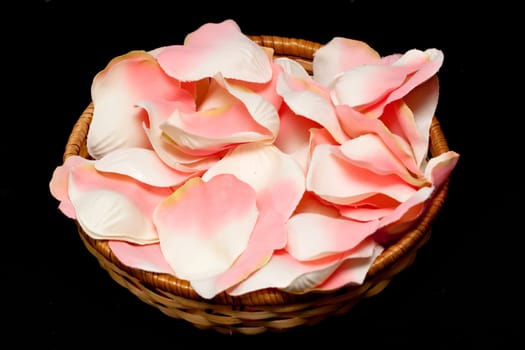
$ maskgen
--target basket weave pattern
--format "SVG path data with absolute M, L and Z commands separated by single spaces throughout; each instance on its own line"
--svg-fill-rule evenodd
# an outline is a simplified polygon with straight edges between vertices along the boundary
M 188 282 L 169 275 L 150 272 L 128 267 L 121 263 L 110 250 L 107 241 L 93 239 L 84 232 L 77 223 L 77 229 L 84 244 L 90 253 L 95 256 L 99 263 L 117 283 L 124 287 L 144 302 L 155 307 L 168 316 L 187 321 L 202 329 L 212 329 L 227 334 L 239 333 L 246 334 L 256 334 L 268 331 L 283 331 L 299 326 L 315 324 L 330 316 L 340 315 L 347 312 L 357 303 L 382 291 L 394 276 L 407 268 L 413 261 L 419 248 L 427 242 L 431 233 L 431 225 L 445 200 L 448 188 L 447 180 L 429 201 L 428 206 L 415 227 L 406 232 L 400 240 L 385 249 L 376 259 L 370 268 L 363 284 L 356 286 L 348 286 L 332 292 L 312 292 L 301 294 L 294 294 L 275 289 L 266 289 L 239 296 L 231 296 L 223 292 L 210 300 L 204 299 L 195 292 Z M 295 59 L 311 73 L 313 55 L 322 44 L 306 40 L 274 36 L 251 36 L 250 38 L 262 46 L 273 48 L 277 56 L 285 56 Z M 69 156 L 78 155 L 88 158 L 86 143 L 86 138 L 93 113 L 93 106 L 91 102 L 86 108 L 76 122 L 68 139 L 63 156 L 64 160 Z M 430 130 L 430 154 L 437 155 L 449 150 L 438 120 L 434 117 Z

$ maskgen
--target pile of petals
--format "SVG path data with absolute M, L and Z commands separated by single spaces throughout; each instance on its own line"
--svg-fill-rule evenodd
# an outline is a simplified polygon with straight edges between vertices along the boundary
M 77 221 L 88 236 L 105 241 L 123 264 L 148 271 L 170 274 L 187 281 L 202 298 L 212 298 L 222 292 L 235 296 L 269 287 L 299 293 L 315 290 L 333 290 L 345 285 L 362 283 L 372 262 L 385 248 L 385 243 L 417 221 L 429 199 L 455 168 L 459 155 L 452 150 L 431 158 L 429 154 L 429 128 L 437 107 L 439 86 L 437 76 L 444 57 L 440 49 L 414 50 L 382 57 L 363 41 L 336 37 L 315 52 L 311 73 L 293 59 L 275 56 L 273 49 L 262 47 L 243 34 L 235 21 L 229 19 L 219 23 L 207 23 L 187 35 L 182 45 L 163 46 L 149 51 L 131 51 L 113 59 L 93 79 L 91 93 L 94 111 L 87 137 L 88 157 L 71 156 L 54 170 L 49 186 L 62 214 Z

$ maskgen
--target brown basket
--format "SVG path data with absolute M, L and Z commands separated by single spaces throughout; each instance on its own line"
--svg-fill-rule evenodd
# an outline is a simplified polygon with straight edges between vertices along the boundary
M 100 264 L 118 284 L 126 288 L 144 302 L 155 307 L 168 316 L 185 320 L 202 329 L 213 329 L 222 333 L 256 334 L 271 331 L 281 332 L 299 326 L 315 324 L 329 316 L 339 315 L 347 312 L 357 303 L 382 291 L 393 277 L 408 267 L 413 261 L 418 250 L 428 239 L 431 233 L 431 225 L 442 206 L 447 194 L 448 182 L 447 180 L 430 201 L 427 209 L 416 226 L 409 231 L 398 241 L 383 251 L 376 259 L 372 265 L 363 284 L 356 286 L 348 286 L 332 292 L 311 292 L 304 294 L 293 294 L 274 289 L 266 289 L 249 293 L 239 296 L 232 296 L 222 293 L 210 300 L 202 299 L 187 282 L 170 275 L 149 272 L 125 266 L 115 256 L 110 249 L 107 241 L 91 239 L 77 224 L 78 231 L 83 242 L 90 253 L 94 255 Z M 301 39 L 272 36 L 250 36 L 259 45 L 273 48 L 276 55 L 294 58 L 311 72 L 313 54 L 322 44 Z M 72 155 L 88 156 L 86 148 L 86 138 L 93 112 L 93 106 L 91 102 L 74 125 L 65 148 L 64 159 Z M 430 131 L 430 154 L 437 155 L 449 150 L 438 120 L 434 118 Z

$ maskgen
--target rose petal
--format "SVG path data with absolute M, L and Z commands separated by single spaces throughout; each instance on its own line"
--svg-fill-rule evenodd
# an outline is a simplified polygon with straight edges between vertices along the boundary
M 315 286 L 314 290 L 330 291 L 335 290 L 344 286 L 353 284 L 355 285 L 359 285 L 363 283 L 371 266 L 377 257 L 383 252 L 384 248 L 372 239 L 368 239 L 355 249 L 355 254 L 345 259 L 331 275 L 319 285 Z M 372 248 L 372 252 L 370 254 L 370 248 Z
M 281 249 L 286 243 L 287 233 L 285 229 L 285 222 L 295 209 L 304 192 L 304 174 L 298 165 L 292 158 L 281 152 L 274 145 L 258 144 L 245 144 L 238 146 L 230 152 L 226 156 L 203 175 L 204 181 L 209 181 L 222 174 L 232 174 L 237 178 L 251 186 L 257 192 L 257 206 L 259 210 L 259 216 L 251 237 L 245 250 L 229 270 L 218 276 L 207 280 L 192 280 L 192 286 L 202 295 L 210 297 L 238 283 L 266 263 L 276 249 Z
M 313 75 L 315 80 L 325 86 L 330 87 L 335 79 L 343 73 L 355 67 L 370 64 L 378 64 L 381 60 L 380 55 L 366 43 L 362 41 L 347 38 L 335 37 L 326 44 L 317 50 L 313 58 Z
M 132 51 L 110 61 L 106 68 L 95 76 L 91 89 L 92 100 L 94 105 L 93 116 L 87 136 L 87 145 L 89 154 L 96 159 L 118 148 L 131 147 L 152 148 L 143 129 L 143 123 L 147 123 L 147 115 L 143 109 L 136 106 L 137 102 L 143 99 L 154 98 L 174 100 L 180 95 L 180 83 L 165 74 L 152 56 L 143 51 Z
M 63 214 L 72 219 L 76 219 L 75 209 L 72 204 L 69 198 L 69 174 L 71 169 L 79 165 L 93 162 L 77 155 L 73 155 L 65 159 L 64 163 L 54 169 L 49 185 L 50 192 L 54 198 L 60 201 L 59 205 L 59 209 Z
M 336 115 L 336 111 L 330 99 L 329 92 L 327 88 L 312 80 L 293 76 L 290 74 L 284 73 L 279 76 L 277 86 L 277 91 L 283 98 L 285 102 L 293 112 L 299 115 L 314 121 L 328 130 L 335 140 L 341 143 L 347 140 L 348 136 L 344 132 Z
M 169 188 L 160 188 L 141 183 L 127 176 L 97 172 L 94 164 L 83 164 L 71 169 L 69 184 L 69 196 L 77 214 L 77 220 L 87 234 L 96 239 L 106 239 L 125 240 L 136 243 L 144 244 L 158 241 L 157 232 L 151 218 L 155 207 L 172 192 Z
M 219 73 L 228 78 L 262 83 L 271 80 L 272 70 L 269 58 L 266 51 L 242 33 L 236 23 L 230 19 L 219 23 L 206 23 L 193 32 L 187 35 L 184 45 L 175 45 L 167 47 L 157 54 L 157 59 L 165 71 L 170 75 L 181 81 L 194 81 L 208 77 L 212 77 Z
M 180 185 L 190 177 L 195 176 L 196 172 L 191 173 L 178 171 L 166 165 L 153 150 L 140 148 L 127 148 L 125 149 L 119 149 L 104 156 L 95 163 L 95 168 L 100 171 L 120 174 L 129 176 L 143 183 L 154 186 L 161 187 L 174 187 Z
M 339 154 L 337 146 L 325 145 L 318 145 L 315 149 L 313 153 L 308 173 L 306 177 L 306 189 L 312 191 L 327 201 L 337 204 L 342 204 L 347 205 L 361 200 L 377 193 L 381 193 L 393 198 L 402 203 L 416 191 L 411 185 L 404 181 L 396 175 L 381 175 L 373 172 L 368 169 L 359 167 L 351 162 L 342 158 Z
M 252 233 L 258 214 L 254 189 L 230 174 L 216 175 L 206 182 L 197 177 L 191 179 L 175 191 L 172 195 L 159 205 L 154 214 L 154 221 L 158 230 L 161 247 L 166 260 L 179 278 L 190 280 L 207 278 L 226 271 L 244 250 Z
M 286 250 L 293 256 L 300 261 L 317 259 L 329 255 L 346 251 L 352 249 L 377 230 L 378 226 L 378 221 L 360 222 L 344 218 L 338 218 L 312 213 L 301 213 L 291 217 L 287 223 L 288 239 Z
M 125 241 L 121 241 L 109 240 L 108 245 L 114 255 L 125 265 L 132 268 L 135 268 L 150 272 L 174 275 L 174 272 L 166 261 L 162 253 L 159 243 L 146 244 L 142 245 L 130 243 Z

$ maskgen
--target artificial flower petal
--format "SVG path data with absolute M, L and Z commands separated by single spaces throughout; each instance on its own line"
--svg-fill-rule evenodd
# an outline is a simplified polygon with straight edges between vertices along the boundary
M 360 222 L 341 217 L 337 218 L 313 213 L 300 213 L 293 216 L 287 221 L 288 237 L 286 249 L 290 254 L 300 261 L 317 259 L 323 257 L 336 253 L 344 252 L 353 248 L 376 231 L 378 227 L 378 221 Z
M 197 173 L 195 172 L 181 172 L 167 166 L 158 156 L 153 150 L 140 148 L 126 148 L 116 150 L 104 156 L 95 163 L 95 168 L 100 171 L 120 174 L 129 176 L 141 182 L 152 186 L 163 187 L 174 187 L 179 185 Z
M 277 91 L 283 98 L 286 104 L 297 114 L 316 122 L 327 129 L 335 140 L 341 143 L 347 140 L 348 137 L 343 130 L 336 114 L 336 110 L 330 99 L 330 93 L 328 89 L 311 79 L 304 79 L 294 76 L 285 72 L 279 76 L 277 84 Z
M 222 174 L 205 181 L 198 177 L 191 178 L 158 206 L 154 213 L 153 218 L 157 228 L 162 251 L 167 261 L 174 271 L 177 277 L 188 280 L 208 278 L 223 272 L 228 269 L 245 249 L 250 238 L 258 216 L 255 191 L 248 185 L 232 175 Z
M 203 78 L 212 77 L 219 73 L 225 77 L 252 82 L 264 83 L 271 79 L 272 73 L 271 62 L 266 51 L 260 46 L 243 34 L 237 24 L 230 19 L 219 23 L 207 23 L 187 35 L 184 45 L 175 45 L 166 47 L 156 55 L 157 59 L 165 71 L 171 76 L 181 81 L 195 81 Z
M 132 51 L 110 61 L 106 68 L 95 76 L 91 88 L 91 92 L 94 109 L 93 116 L 87 136 L 87 144 L 88 152 L 93 158 L 97 159 L 118 148 L 130 147 L 151 148 L 149 141 L 143 130 L 143 123 L 147 123 L 147 115 L 144 110 L 136 105 L 141 99 L 156 98 L 170 100 L 176 100 L 181 90 L 179 82 L 166 75 L 153 57 L 144 51 Z
M 357 66 L 373 64 L 377 64 L 381 62 L 381 58 L 379 54 L 366 43 L 362 41 L 346 38 L 338 37 L 334 37 L 326 44 L 317 50 L 313 58 L 313 76 L 316 81 L 323 85 L 331 88 L 333 81 L 343 73 Z
M 289 253 L 284 250 L 279 250 L 274 253 L 268 263 L 263 266 L 247 278 L 237 285 L 228 290 L 229 294 L 235 296 L 267 288 L 271 288 L 286 289 L 296 280 L 308 274 L 311 282 L 309 287 L 312 287 L 320 283 L 332 273 L 342 261 L 342 254 L 332 256 L 317 261 L 301 262 L 292 257 Z M 308 280 L 304 278 L 303 283 Z
M 94 162 L 77 155 L 73 155 L 65 159 L 62 165 L 55 168 L 52 175 L 49 185 L 50 192 L 54 198 L 60 201 L 59 206 L 60 211 L 69 218 L 76 219 L 75 209 L 69 198 L 69 174 L 71 169 L 78 165 Z
M 337 146 L 327 145 L 318 145 L 313 152 L 309 170 L 306 177 L 307 190 L 311 190 L 322 198 L 335 204 L 343 204 L 347 205 L 361 200 L 377 193 L 381 193 L 393 198 L 400 202 L 402 202 L 409 198 L 415 191 L 414 187 L 409 184 L 396 175 L 383 175 L 375 173 L 369 169 L 359 167 L 350 161 L 344 159 L 339 155 L 340 151 Z M 330 174 L 329 178 L 325 174 Z
M 152 221 L 152 214 L 157 205 L 172 193 L 171 189 L 151 186 L 140 182 L 130 177 L 117 174 L 97 172 L 94 164 L 82 164 L 71 169 L 69 183 L 69 196 L 77 214 L 77 220 L 86 233 L 94 239 L 109 239 L 122 240 L 142 244 L 157 242 L 158 238 L 156 229 Z
M 109 240 L 108 245 L 112 252 L 124 265 L 150 272 L 174 275 L 174 272 L 166 261 L 162 253 L 159 243 L 145 244 L 141 245 L 139 244 L 135 244 L 124 241 Z
M 231 174 L 245 183 L 249 184 L 256 192 L 259 215 L 251 237 L 245 250 L 230 268 L 222 274 L 213 278 L 205 280 L 192 280 L 192 286 L 202 295 L 210 297 L 238 283 L 265 264 L 270 258 L 275 250 L 283 248 L 287 240 L 286 222 L 295 209 L 301 199 L 305 189 L 304 180 L 304 174 L 298 164 L 290 157 L 280 151 L 273 145 L 251 143 L 238 146 L 230 151 L 224 158 L 202 175 L 203 180 L 209 181 L 222 174 Z
M 335 290 L 348 285 L 359 285 L 363 283 L 371 266 L 377 257 L 384 251 L 384 247 L 379 244 L 372 239 L 367 239 L 358 247 L 354 251 L 355 253 L 344 260 L 330 276 L 320 284 L 316 286 L 313 290 L 330 291 Z M 370 254 L 370 248 L 372 248 L 372 252 Z

